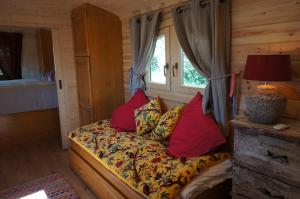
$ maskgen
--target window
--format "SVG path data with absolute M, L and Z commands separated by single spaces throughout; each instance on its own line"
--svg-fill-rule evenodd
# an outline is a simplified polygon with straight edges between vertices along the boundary
M 166 84 L 165 68 L 166 62 L 166 53 L 165 38 L 165 34 L 161 35 L 157 38 L 156 45 L 154 52 L 154 54 L 151 60 L 150 67 L 150 82 L 161 84 Z
M 191 95 L 195 94 L 195 92 L 203 90 L 207 83 L 207 79 L 201 76 L 198 72 L 192 65 L 183 51 L 178 41 L 174 27 L 169 27 L 162 29 L 156 39 L 156 44 L 155 48 L 154 53 L 147 71 L 146 77 L 147 83 L 147 91 L 150 96 L 153 92 L 153 96 L 157 94 L 162 95 L 168 94 L 168 96 L 181 95 L 179 96 Z
M 165 28 L 167 29 L 162 29 L 159 33 L 158 37 L 156 39 L 156 43 L 155 48 L 152 59 L 151 60 L 150 65 L 147 70 L 146 73 L 147 88 L 155 90 L 170 90 L 170 82 L 169 65 L 170 61 L 169 48 L 170 50 L 169 43 L 169 37 L 170 33 L 169 32 L 169 28 Z
M 185 54 L 181 48 L 181 66 L 183 67 L 183 71 L 182 78 L 183 86 L 201 88 L 205 88 L 207 82 L 206 78 L 205 78 L 199 74 L 197 70 L 192 66 L 191 62 L 190 62 Z

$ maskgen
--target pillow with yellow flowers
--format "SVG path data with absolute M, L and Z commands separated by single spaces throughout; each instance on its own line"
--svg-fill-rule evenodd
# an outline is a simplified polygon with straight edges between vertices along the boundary
M 160 119 L 157 126 L 156 127 L 152 132 L 152 139 L 157 140 L 159 141 L 168 139 L 171 135 L 176 124 L 180 117 L 181 112 L 184 106 L 183 104 L 182 104 L 171 109 L 164 114 Z
M 159 120 L 161 116 L 161 109 L 160 102 L 158 98 L 151 100 L 149 103 L 135 110 L 134 115 L 135 113 L 136 132 L 138 135 L 142 135 L 151 132 L 153 128 L 157 125 Z

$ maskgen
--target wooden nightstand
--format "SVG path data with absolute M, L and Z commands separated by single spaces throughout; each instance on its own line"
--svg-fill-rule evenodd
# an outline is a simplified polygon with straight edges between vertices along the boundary
M 233 198 L 239 198 L 268 199 L 272 198 L 281 199 L 296 199 L 300 198 L 300 121 L 290 120 L 283 121 L 283 123 L 289 124 L 290 128 L 284 131 L 277 131 L 273 129 L 271 125 L 264 125 L 253 123 L 245 119 L 238 119 L 236 120 L 232 120 L 232 124 L 235 128 L 234 133 L 234 160 L 233 183 L 233 188 L 232 192 Z

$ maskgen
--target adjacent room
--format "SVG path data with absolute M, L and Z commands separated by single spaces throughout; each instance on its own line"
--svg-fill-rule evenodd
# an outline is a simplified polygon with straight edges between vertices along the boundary
M 0 199 L 185 199 L 298 199 L 300 195 L 300 0 L 103 0 L 44 0 L 0 1 Z
M 49 30 L 40 28 L 16 27 L 0 26 L 0 72 L 0 90 L 1 94 L 0 111 L 0 120 L 1 124 L 0 133 L 0 142 L 2 146 L 26 142 L 45 137 L 49 138 L 54 136 L 59 137 L 59 129 L 58 100 L 55 79 L 55 69 L 51 31 Z

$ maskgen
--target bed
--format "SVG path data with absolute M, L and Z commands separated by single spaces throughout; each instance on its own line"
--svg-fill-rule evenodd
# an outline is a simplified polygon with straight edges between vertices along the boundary
M 51 109 L 58 107 L 58 103 L 56 86 L 55 82 L 33 79 L 21 79 L 23 80 L 18 80 L 0 81 L 0 91 L 1 95 L 0 108 L 0 115 L 16 113 L 33 111 Z
M 0 91 L 1 95 L 0 106 L 0 147 L 27 142 L 40 139 L 47 139 L 61 136 L 60 135 L 60 127 L 58 105 L 57 92 L 55 82 L 32 79 L 25 79 L 19 80 L 0 81 Z
M 195 158 L 176 158 L 169 156 L 166 152 L 166 146 L 162 143 L 150 139 L 148 135 L 139 136 L 132 132 L 117 132 L 110 127 L 110 121 L 104 120 L 74 130 L 69 135 L 71 145 L 69 153 L 71 167 L 100 198 L 182 198 L 186 199 L 201 198 L 227 198 L 231 187 L 230 182 L 232 165 L 230 155 L 226 153 L 215 153 Z

